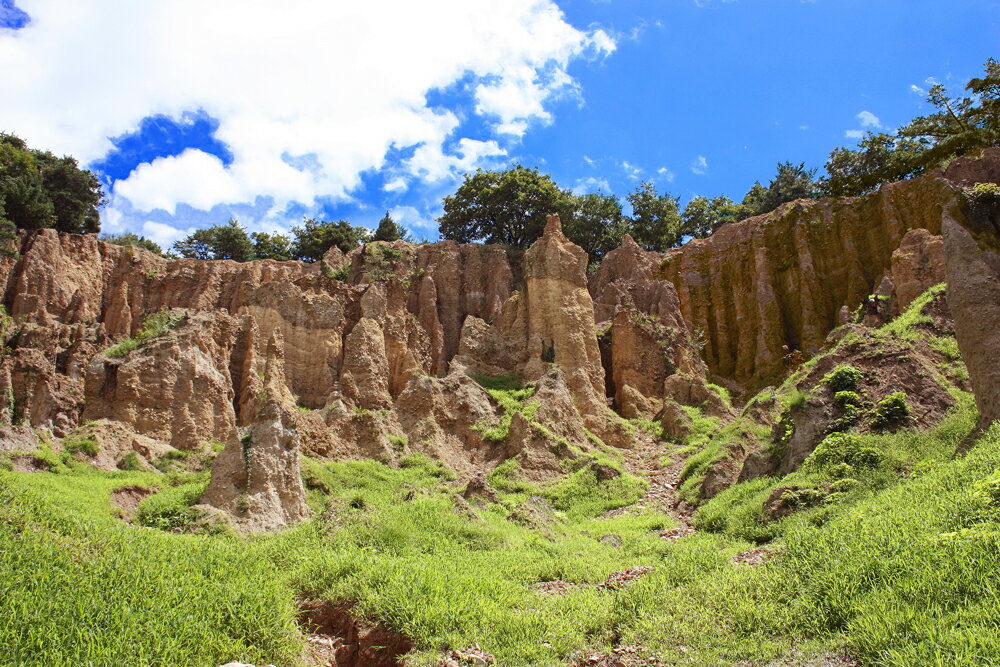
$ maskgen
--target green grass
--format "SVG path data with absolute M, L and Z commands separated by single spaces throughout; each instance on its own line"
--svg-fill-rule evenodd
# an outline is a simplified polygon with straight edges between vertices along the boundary
M 490 442 L 503 442 L 509 434 L 510 425 L 514 415 L 520 413 L 529 421 L 533 421 L 538 409 L 538 403 L 529 401 L 535 390 L 533 385 L 519 381 L 516 377 L 512 376 L 491 377 L 477 374 L 472 374 L 473 379 L 482 386 L 499 405 L 503 409 L 503 414 L 498 420 L 494 420 L 477 425 L 477 429 L 481 432 L 484 440 Z
M 480 644 L 505 665 L 557 665 L 617 641 L 657 653 L 665 663 L 713 665 L 786 659 L 793 651 L 820 656 L 845 647 L 866 665 L 989 664 L 1000 661 L 1000 614 L 995 603 L 1000 562 L 1000 426 L 988 433 L 963 459 L 950 456 L 976 417 L 967 399 L 939 427 L 925 435 L 908 431 L 855 437 L 882 453 L 870 466 L 822 456 L 798 473 L 820 483 L 848 473 L 859 482 L 832 504 L 807 508 L 775 524 L 772 536 L 783 546 L 770 561 L 755 567 L 733 565 L 729 559 L 761 537 L 745 530 L 756 519 L 749 508 L 779 480 L 763 478 L 730 488 L 699 510 L 698 524 L 714 530 L 669 543 L 654 532 L 671 527 L 671 519 L 654 511 L 603 518 L 604 507 L 636 498 L 626 475 L 597 482 L 595 461 L 586 461 L 557 483 L 545 486 L 523 480 L 513 459 L 489 476 L 502 501 L 472 510 L 454 498 L 451 472 L 423 456 L 405 456 L 397 469 L 372 461 L 305 461 L 304 468 L 317 518 L 281 534 L 247 537 L 222 534 L 189 535 L 127 525 L 114 518 L 107 496 L 118 486 L 132 484 L 163 489 L 142 502 L 140 516 L 171 521 L 200 494 L 205 474 L 105 473 L 79 467 L 59 475 L 0 472 L 0 655 L 13 664 L 222 664 L 228 660 L 295 666 L 302 642 L 293 622 L 297 594 L 347 602 L 416 640 L 418 664 L 432 664 L 439 650 Z M 532 583 L 557 579 L 587 585 L 602 582 L 610 572 L 640 565 L 654 566 L 653 572 L 618 592 L 582 587 L 563 595 L 543 595 L 530 589 Z M 517 508 L 535 494 L 551 503 L 542 529 L 516 520 Z M 604 535 L 617 535 L 620 547 L 600 541 Z
M 66 439 L 63 443 L 63 447 L 65 451 L 71 454 L 82 453 L 88 456 L 93 456 L 97 454 L 100 448 L 98 443 L 92 437 L 74 437 Z
M 139 331 L 136 336 L 124 338 L 105 351 L 106 356 L 119 358 L 125 356 L 149 342 L 163 335 L 183 322 L 186 317 L 185 315 L 171 313 L 171 311 L 164 309 L 146 317 Z

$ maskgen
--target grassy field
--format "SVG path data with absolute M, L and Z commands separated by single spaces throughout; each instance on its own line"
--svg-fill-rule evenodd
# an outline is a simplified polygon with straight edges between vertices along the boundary
M 452 472 L 421 456 L 404 457 L 397 468 L 372 461 L 302 461 L 313 519 L 281 534 L 245 536 L 217 529 L 190 534 L 199 514 L 192 506 L 207 484 L 207 473 L 100 472 L 48 449 L 37 453 L 51 472 L 29 474 L 0 469 L 0 665 L 217 665 L 232 661 L 289 666 L 300 664 L 304 640 L 295 622 L 297 597 L 354 603 L 357 611 L 410 636 L 416 644 L 412 664 L 434 664 L 441 651 L 479 644 L 504 665 L 558 665 L 623 644 L 669 664 L 714 665 L 789 659 L 789 664 L 844 653 L 872 665 L 1000 664 L 1000 425 L 987 432 L 963 458 L 953 454 L 977 419 L 971 396 L 958 392 L 956 406 L 940 425 L 926 432 L 872 433 L 831 437 L 798 470 L 782 478 L 764 477 L 733 486 L 699 508 L 694 520 L 698 533 L 670 542 L 657 533 L 675 526 L 671 517 L 651 511 L 626 510 L 642 496 L 647 482 L 628 475 L 606 450 L 573 460 L 560 481 L 544 486 L 524 479 L 511 459 L 488 477 L 500 502 L 461 499 Z M 662 443 L 664 461 L 687 458 L 692 472 L 727 438 L 741 436 L 692 410 L 695 432 L 686 443 Z M 131 485 L 159 491 L 142 501 L 130 525 L 108 500 L 115 489 Z M 794 513 L 776 520 L 764 519 L 764 502 L 776 488 L 797 487 Z M 532 393 L 523 386 L 489 387 L 507 401 L 506 412 L 530 413 Z M 638 566 L 652 566 L 652 572 L 617 591 L 596 588 L 610 573 Z M 762 544 L 773 554 L 760 565 L 737 564 L 732 557 Z M 548 595 L 532 585 L 559 580 L 566 592 Z

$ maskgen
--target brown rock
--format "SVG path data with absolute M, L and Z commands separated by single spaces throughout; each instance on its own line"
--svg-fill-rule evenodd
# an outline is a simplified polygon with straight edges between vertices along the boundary
M 948 303 L 954 316 L 957 342 L 968 370 L 980 415 L 979 426 L 984 428 L 1000 417 L 1000 197 L 974 209 L 966 206 L 964 211 L 957 205 L 946 212 L 943 223 L 948 287 Z
M 896 305 L 895 314 L 905 311 L 909 304 L 930 287 L 945 281 L 944 245 L 942 237 L 933 235 L 926 229 L 914 229 L 907 233 L 903 238 L 898 249 L 891 255 L 891 274 L 895 289 Z
M 305 491 L 300 477 L 299 454 L 300 439 L 295 427 L 295 408 L 293 396 L 286 386 L 283 368 L 283 346 L 280 337 L 274 335 L 269 342 L 263 391 L 257 402 L 255 416 L 247 434 L 242 438 L 232 438 L 213 463 L 211 480 L 200 502 L 234 515 L 239 527 L 245 530 L 276 530 L 304 520 L 310 513 L 305 500 Z

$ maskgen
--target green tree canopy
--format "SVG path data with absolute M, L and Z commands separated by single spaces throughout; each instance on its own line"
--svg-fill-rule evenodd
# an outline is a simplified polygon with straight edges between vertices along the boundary
M 127 232 L 122 234 L 101 236 L 101 240 L 107 243 L 116 245 L 142 247 L 158 255 L 163 256 L 164 254 L 162 249 L 159 245 L 143 236 L 137 235 L 131 232 Z
M 682 226 L 685 233 L 695 238 L 704 238 L 712 234 L 723 224 L 739 220 L 742 208 L 723 194 L 712 199 L 702 196 L 695 197 L 690 200 L 681 215 L 682 219 Z
M 293 259 L 292 248 L 292 242 L 289 237 L 278 233 L 270 234 L 262 232 L 253 232 L 251 236 L 253 247 L 253 254 L 255 259 L 270 259 L 280 261 L 285 261 Z
M 387 210 L 385 215 L 379 222 L 372 239 L 374 241 L 386 241 L 388 242 L 400 240 L 408 240 L 409 235 L 404 227 L 393 219 Z
M 644 182 L 626 197 L 633 210 L 633 214 L 629 222 L 628 230 L 638 244 L 648 250 L 661 251 L 681 245 L 683 238 L 686 234 L 680 213 L 677 199 L 668 194 L 660 195 L 651 182 Z
M 526 248 L 542 235 L 548 214 L 560 214 L 563 219 L 570 219 L 572 207 L 571 195 L 557 186 L 548 175 L 540 174 L 537 169 L 518 165 L 502 171 L 477 170 L 474 174 L 467 174 L 462 184 L 453 195 L 446 196 L 443 203 L 444 213 L 438 220 L 440 233 L 443 238 L 465 243 L 474 242 L 495 243 L 517 248 Z
M 933 113 L 916 118 L 893 134 L 868 132 L 855 148 L 838 147 L 832 151 L 825 166 L 828 175 L 819 182 L 822 194 L 841 196 L 857 196 L 873 190 L 883 183 L 909 178 L 945 163 L 954 157 L 970 153 L 982 148 L 1000 145 L 1000 65 L 994 58 L 986 60 L 984 76 L 970 80 L 964 87 L 968 94 L 963 97 L 950 97 L 944 85 L 936 84 L 930 88 L 926 100 L 936 109 Z
M 48 152 L 31 149 L 18 136 L 0 133 L 0 199 L 3 211 L 3 221 L 25 229 L 54 228 L 63 232 L 86 233 L 99 231 L 100 225 L 98 208 L 105 203 L 100 183 L 90 171 L 81 169 L 74 158 L 66 156 L 60 158 Z
M 331 247 L 336 246 L 345 253 L 355 248 L 360 244 L 371 240 L 371 234 L 369 230 L 363 227 L 350 225 L 347 221 L 327 222 L 311 218 L 304 220 L 302 226 L 293 227 L 292 232 L 294 239 L 292 250 L 294 258 L 309 262 L 318 261 Z
M 255 259 L 253 244 L 246 231 L 236 219 L 232 218 L 227 223 L 203 229 L 197 230 L 186 238 L 174 244 L 173 250 L 183 258 L 220 260 L 227 259 L 241 262 Z
M 626 220 L 623 214 L 621 203 L 617 196 L 600 193 L 588 193 L 570 198 L 571 206 L 569 217 L 563 220 L 563 229 L 568 238 L 588 252 L 591 262 L 598 262 L 610 251 L 619 246 L 626 230 Z

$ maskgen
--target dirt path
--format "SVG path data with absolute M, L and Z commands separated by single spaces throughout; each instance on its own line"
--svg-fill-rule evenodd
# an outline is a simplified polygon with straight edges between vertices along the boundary
M 649 484 L 649 488 L 641 499 L 627 510 L 637 510 L 652 509 L 674 518 L 678 523 L 677 527 L 660 532 L 663 539 L 676 539 L 693 533 L 694 529 L 691 522 L 693 509 L 677 497 L 680 473 L 684 463 L 683 459 L 675 460 L 669 465 L 663 466 L 660 461 L 669 454 L 673 446 L 644 435 L 636 438 L 634 448 L 622 451 L 624 468 L 631 474 L 641 477 L 643 472 Z

